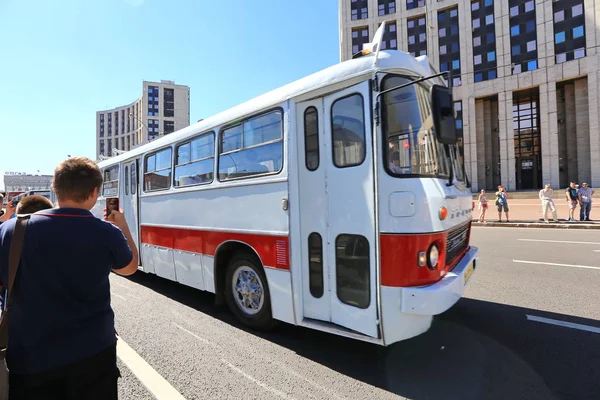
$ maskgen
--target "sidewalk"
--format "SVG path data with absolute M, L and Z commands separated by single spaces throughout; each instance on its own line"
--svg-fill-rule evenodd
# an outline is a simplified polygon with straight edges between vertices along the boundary
M 549 224 L 543 221 L 541 202 L 537 199 L 513 199 L 508 201 L 510 222 L 507 224 L 504 212 L 502 215 L 502 222 L 498 222 L 498 213 L 493 201 L 488 201 L 488 210 L 487 210 L 484 223 L 478 223 L 479 210 L 475 201 L 475 208 L 472 213 L 473 222 L 473 226 L 502 227 L 521 227 L 544 228 L 577 229 L 600 229 L 600 201 L 594 201 L 590 215 L 593 221 L 587 222 L 583 222 L 579 221 L 579 207 L 576 207 L 574 217 L 578 221 L 568 222 L 569 207 L 565 200 L 561 200 L 555 201 L 559 222 L 557 223 L 552 222 L 552 215 L 548 211 Z

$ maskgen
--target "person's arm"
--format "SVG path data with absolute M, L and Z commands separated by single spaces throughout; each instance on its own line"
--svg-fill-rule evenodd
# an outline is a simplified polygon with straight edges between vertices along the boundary
M 539 191 L 538 196 L 541 201 L 543 198 L 543 189 Z
M 570 191 L 570 188 L 569 188 L 565 190 L 565 194 L 567 201 L 571 201 L 571 199 L 569 195 Z
M 12 201 L 9 201 L 6 207 L 5 212 L 0 218 L 0 222 L 5 222 L 7 221 L 14 215 L 16 211 L 16 207 L 13 206 Z
M 120 229 L 126 241 L 127 248 L 125 249 L 124 243 L 116 243 L 117 248 L 116 251 L 117 268 L 112 269 L 114 272 L 120 275 L 126 276 L 134 274 L 137 270 L 139 265 L 138 254 L 138 250 L 127 223 L 123 214 L 118 211 L 111 211 L 111 215 L 106 219 Z M 131 261 L 123 267 L 118 263 L 123 263 L 123 259 L 131 255 Z

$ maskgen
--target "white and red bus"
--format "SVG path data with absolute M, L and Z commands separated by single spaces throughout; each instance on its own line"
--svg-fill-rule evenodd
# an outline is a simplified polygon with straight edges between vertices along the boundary
M 364 51 L 361 56 L 326 69 L 98 164 L 106 177 L 94 214 L 101 217 L 106 197 L 117 197 L 140 250 L 140 270 L 198 289 L 215 293 L 241 321 L 252 327 L 267 328 L 276 320 L 384 345 L 419 335 L 429 329 L 433 316 L 446 311 L 459 300 L 476 263 L 477 248 L 469 246 L 472 200 L 457 150 L 451 95 L 440 75 L 434 72 L 426 57 L 415 58 L 401 51 L 381 51 L 375 54 Z

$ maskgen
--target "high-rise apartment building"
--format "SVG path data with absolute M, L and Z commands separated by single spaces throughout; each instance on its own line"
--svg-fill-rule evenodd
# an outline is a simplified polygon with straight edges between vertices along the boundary
M 570 181 L 591 183 L 595 187 L 600 187 L 600 53 L 600 0 L 339 0 L 340 56 L 342 61 L 349 59 L 373 38 L 374 33 L 382 22 L 387 21 L 381 49 L 399 49 L 417 56 L 426 55 L 437 70 L 449 72 L 454 96 L 458 130 L 467 172 L 475 191 L 482 188 L 493 189 L 500 183 L 512 190 L 541 188 L 547 182 L 556 187 L 566 187 Z
M 143 93 L 135 102 L 109 110 L 100 111 L 96 112 L 96 153 L 97 159 L 101 156 L 109 157 L 113 155 L 113 150 L 127 151 L 142 144 L 146 143 L 160 136 L 165 135 L 190 125 L 190 90 L 188 86 L 177 85 L 172 81 L 164 80 L 160 82 L 143 82 Z

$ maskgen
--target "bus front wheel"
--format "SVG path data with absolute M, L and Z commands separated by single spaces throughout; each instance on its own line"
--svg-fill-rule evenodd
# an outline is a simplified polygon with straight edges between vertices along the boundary
M 229 263 L 227 268 L 226 279 L 226 300 L 230 309 L 243 324 L 256 329 L 271 329 L 274 325 L 274 321 L 272 317 L 271 308 L 270 295 L 265 273 L 256 257 L 246 253 L 242 253 L 233 257 Z

